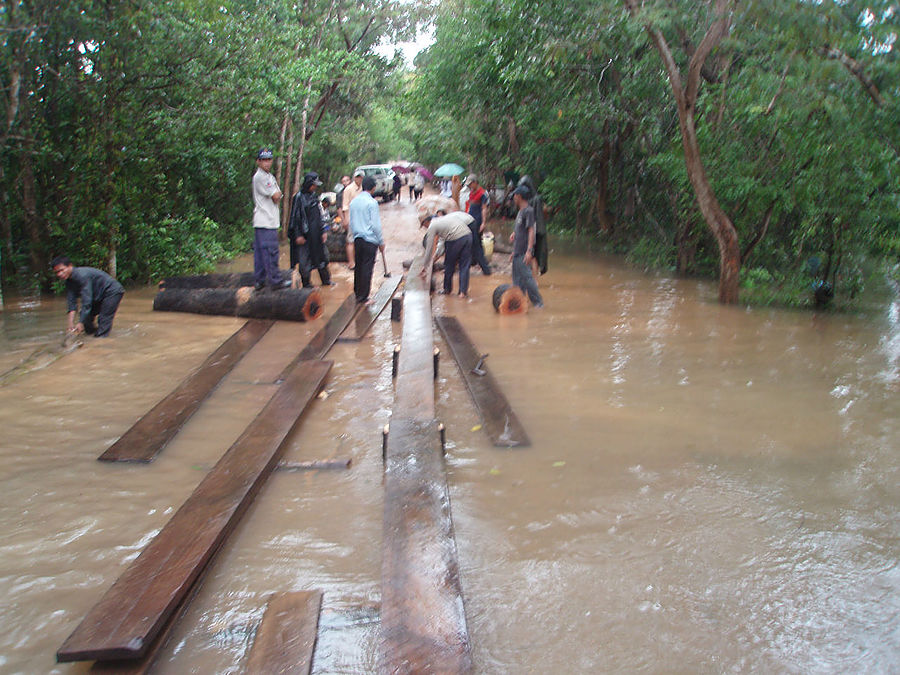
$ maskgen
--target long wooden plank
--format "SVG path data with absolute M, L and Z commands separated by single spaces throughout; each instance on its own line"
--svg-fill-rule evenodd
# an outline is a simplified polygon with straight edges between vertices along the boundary
M 305 360 L 317 360 L 323 358 L 334 344 L 338 337 L 347 327 L 358 311 L 359 307 L 355 300 L 355 296 L 351 294 L 331 316 L 323 327 L 314 335 L 303 349 L 278 377 L 275 382 L 283 381 L 296 364 Z
M 392 298 L 402 280 L 402 276 L 394 276 L 385 280 L 369 304 L 363 307 L 358 313 L 352 327 L 339 337 L 337 341 L 358 342 L 363 338 L 371 326 Z
M 473 400 L 483 419 L 483 428 L 495 446 L 502 447 L 530 446 L 530 439 L 499 385 L 485 363 L 478 368 L 485 373 L 480 376 L 472 372 L 480 360 L 480 354 L 456 317 L 450 316 L 436 316 L 435 320 L 450 348 Z
M 306 361 L 299 364 L 252 423 L 224 455 L 160 532 L 90 611 L 57 652 L 58 661 L 103 660 L 141 657 L 226 537 L 235 526 L 280 458 L 286 437 L 296 428 L 303 412 L 319 390 L 333 363 L 324 361 Z
M 209 356 L 199 368 L 186 378 L 171 392 L 142 417 L 109 448 L 97 458 L 101 461 L 136 462 L 151 462 L 171 440 L 245 354 L 250 350 L 273 325 L 273 321 L 249 320 Z
M 411 274 L 404 293 L 402 343 L 399 362 L 394 405 L 385 455 L 382 590 L 382 630 L 379 668 L 382 673 L 470 673 L 473 667 L 458 567 L 458 561 L 438 427 L 434 414 L 433 341 L 430 295 L 420 278 Z
M 269 602 L 248 657 L 246 671 L 247 675 L 306 675 L 310 672 L 314 647 L 316 641 L 322 598 L 322 591 L 309 591 L 276 594 Z

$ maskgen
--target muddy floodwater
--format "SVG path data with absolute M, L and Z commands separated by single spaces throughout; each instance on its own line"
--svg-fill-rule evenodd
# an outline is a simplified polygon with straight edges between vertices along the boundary
M 472 274 L 471 300 L 434 296 L 434 311 L 458 316 L 534 441 L 529 449 L 492 448 L 445 344 L 436 391 L 438 418 L 447 426 L 447 470 L 469 632 L 478 673 L 898 673 L 900 664 L 900 301 L 889 296 L 852 316 L 718 306 L 714 284 L 652 276 L 556 242 L 541 287 L 547 308 L 520 316 L 499 317 L 490 306 L 490 291 L 509 276 Z M 153 288 L 128 289 L 109 340 L 88 340 L 83 348 L 29 368 L 0 387 L 0 627 L 0 673 L 84 673 L 88 664 L 55 664 L 55 652 L 92 606 L 162 527 L 273 394 L 275 378 L 324 322 L 275 324 L 154 462 L 146 465 L 103 464 L 95 459 L 241 325 L 240 319 L 152 312 Z M 225 545 L 156 665 L 157 673 L 240 673 L 270 594 L 321 588 L 324 597 L 313 669 L 317 673 L 371 673 L 377 668 L 383 486 L 380 431 L 392 412 L 391 354 L 401 330 L 384 312 L 364 341 L 332 348 L 333 370 L 284 453 L 287 461 L 351 458 L 350 469 L 274 473 Z M 0 373 L 18 367 L 38 349 L 63 337 L 65 300 L 7 296 L 0 338 Z M 387 260 L 395 275 L 419 238 L 412 209 L 405 203 L 381 206 L 389 243 Z M 327 317 L 351 291 L 351 273 L 335 262 L 337 287 L 324 291 Z M 231 268 L 249 269 L 247 258 Z

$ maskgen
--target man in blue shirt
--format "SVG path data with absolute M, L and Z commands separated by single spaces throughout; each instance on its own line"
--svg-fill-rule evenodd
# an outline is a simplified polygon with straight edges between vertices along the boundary
M 123 287 L 107 273 L 93 267 L 74 267 L 67 256 L 57 256 L 51 263 L 54 272 L 59 279 L 66 282 L 68 315 L 67 328 L 69 332 L 94 334 L 94 337 L 107 337 L 111 329 L 113 320 L 124 293 Z M 78 323 L 74 320 L 80 298 L 81 308 Z M 93 326 L 96 317 L 98 326 Z
M 358 303 L 368 303 L 375 260 L 379 250 L 384 253 L 384 243 L 378 204 L 372 195 L 376 185 L 375 178 L 366 175 L 362 183 L 362 191 L 350 204 L 349 212 L 351 229 L 354 240 L 354 293 Z

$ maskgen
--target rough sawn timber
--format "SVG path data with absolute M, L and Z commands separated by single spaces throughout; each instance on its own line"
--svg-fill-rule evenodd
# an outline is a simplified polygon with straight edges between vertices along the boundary
M 446 478 L 437 422 L 434 418 L 434 382 L 432 317 L 429 291 L 418 275 L 421 264 L 412 267 L 404 295 L 402 341 L 394 404 L 385 456 L 381 633 L 380 673 L 471 673 L 473 669 Z
M 101 461 L 136 462 L 151 462 L 161 450 L 165 447 L 223 379 L 245 355 L 273 325 L 272 321 L 249 320 L 209 356 L 199 368 L 185 379 L 169 394 L 144 415 L 109 448 L 97 458 Z
M 305 361 L 296 367 L 263 409 L 153 540 L 89 612 L 56 653 L 58 661 L 136 659 L 143 655 L 245 511 L 280 459 L 287 436 L 296 428 L 305 409 L 318 392 L 332 364 L 325 361 Z
M 485 374 L 480 376 L 471 371 L 479 364 L 481 356 L 458 320 L 451 316 L 437 316 L 435 320 L 456 361 L 468 390 L 483 419 L 483 428 L 496 447 L 530 446 L 529 438 L 499 385 L 484 363 L 479 367 Z
M 245 672 L 249 675 L 309 675 L 317 634 L 322 598 L 322 591 L 304 591 L 275 594 L 269 602 L 250 651 Z
M 356 319 L 346 332 L 339 337 L 338 341 L 358 342 L 362 339 L 379 315 L 390 301 L 402 280 L 401 276 L 386 279 L 368 305 L 363 306 L 357 314 Z

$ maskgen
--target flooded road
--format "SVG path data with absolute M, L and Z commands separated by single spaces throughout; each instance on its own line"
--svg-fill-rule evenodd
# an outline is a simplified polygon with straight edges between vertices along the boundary
M 533 439 L 533 447 L 507 450 L 490 446 L 445 344 L 436 392 L 438 416 L 448 429 L 447 469 L 470 636 L 478 673 L 706 672 L 891 673 L 900 664 L 900 413 L 900 304 L 896 299 L 857 317 L 719 307 L 712 284 L 644 275 L 612 261 L 556 245 L 541 286 L 547 308 L 522 316 L 500 317 L 491 309 L 490 291 L 509 277 L 472 275 L 471 300 L 434 296 L 434 311 L 458 316 Z M 332 263 L 338 287 L 324 291 L 327 315 L 313 324 L 278 323 L 245 358 L 151 465 L 108 465 L 95 458 L 243 323 L 237 319 L 151 312 L 154 289 L 128 290 L 109 340 L 92 342 L 1 387 L 0 514 L 0 673 L 86 673 L 85 664 L 55 664 L 54 652 L 98 599 L 164 524 L 273 394 L 273 380 L 352 289 L 350 272 Z M 325 397 L 314 402 L 284 455 L 290 461 L 352 457 L 350 470 L 276 472 L 224 547 L 157 665 L 159 673 L 239 673 L 270 593 L 321 588 L 324 596 L 314 673 L 372 673 L 376 664 L 381 573 L 381 427 L 390 420 L 393 398 L 390 357 L 401 331 L 384 312 L 364 342 L 336 344 Z M 66 304 L 61 298 L 23 306 L 8 296 L 0 340 L 0 372 L 14 367 L 37 346 L 60 339 Z M 386 234 L 406 243 L 387 248 L 393 275 L 415 251 L 416 223 L 407 202 L 382 206 Z

